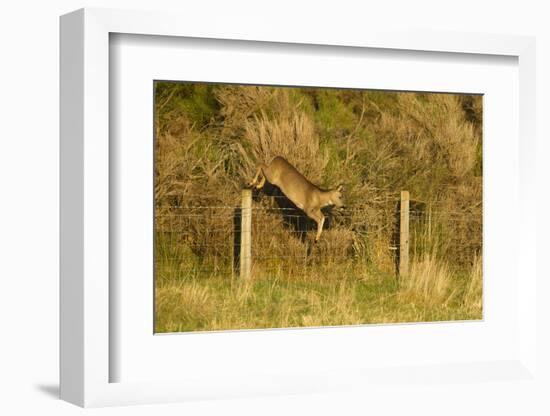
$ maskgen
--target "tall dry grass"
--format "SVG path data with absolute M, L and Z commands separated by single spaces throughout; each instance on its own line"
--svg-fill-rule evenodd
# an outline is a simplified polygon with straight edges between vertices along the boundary
M 474 260 L 469 274 L 467 283 L 463 298 L 463 305 L 470 313 L 481 316 L 483 308 L 483 298 L 482 293 L 483 289 L 482 262 L 481 257 L 476 257 Z
M 400 277 L 400 290 L 403 295 L 418 297 L 423 302 L 430 302 L 446 306 L 453 297 L 455 288 L 453 284 L 451 272 L 446 264 L 431 255 L 427 255 L 420 259 L 416 259 L 411 263 L 409 273 Z

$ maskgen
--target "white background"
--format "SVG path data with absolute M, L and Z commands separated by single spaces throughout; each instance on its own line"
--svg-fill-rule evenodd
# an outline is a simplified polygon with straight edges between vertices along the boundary
M 549 233 L 548 221 L 541 216 L 548 204 L 548 186 L 549 128 L 545 122 L 549 113 L 550 34 L 544 2 L 469 1 L 453 2 L 431 1 L 380 1 L 376 2 L 328 1 L 303 2 L 279 0 L 266 5 L 256 1 L 207 2 L 155 1 L 69 1 L 53 0 L 48 2 L 24 1 L 3 4 L 0 15 L 2 92 L 0 102 L 1 128 L 0 171 L 2 197 L 0 208 L 0 254 L 1 266 L 0 314 L 2 321 L 2 341 L 0 349 L 0 414 L 70 414 L 83 412 L 78 408 L 56 400 L 58 377 L 58 35 L 58 15 L 85 6 L 178 10 L 187 12 L 190 19 L 204 19 L 206 25 L 211 14 L 221 14 L 234 21 L 237 33 L 240 19 L 269 19 L 281 22 L 281 28 L 294 24 L 307 30 L 308 25 L 322 25 L 329 31 L 337 31 L 340 25 L 368 26 L 372 30 L 379 25 L 385 29 L 415 27 L 448 30 L 537 35 L 538 109 L 540 214 L 539 250 L 548 253 L 548 243 L 540 237 Z M 101 414 L 278 414 L 399 414 L 413 410 L 421 414 L 549 414 L 549 404 L 541 399 L 542 393 L 523 386 L 501 383 L 482 388 L 465 384 L 438 386 L 428 394 L 424 388 L 413 388 L 397 397 L 390 385 L 386 393 L 373 397 L 344 392 L 322 395 L 189 403 L 185 404 L 92 410 Z M 546 256 L 540 256 L 539 273 L 550 276 L 548 267 L 541 262 Z M 547 355 L 538 356 L 549 375 Z M 548 350 L 549 334 L 540 333 Z M 548 306 L 540 305 L 541 312 L 548 314 Z M 537 290 L 548 292 L 548 282 Z

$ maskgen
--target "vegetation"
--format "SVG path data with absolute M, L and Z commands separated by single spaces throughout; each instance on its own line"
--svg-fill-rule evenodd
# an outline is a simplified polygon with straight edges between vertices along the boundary
M 446 320 L 482 318 L 481 218 L 482 198 L 482 98 L 476 95 L 406 93 L 333 89 L 268 87 L 156 82 L 155 87 L 156 146 L 155 151 L 155 280 L 156 332 L 163 332 Z M 253 278 L 243 283 L 234 276 L 235 236 L 241 187 L 253 177 L 258 164 L 268 162 L 276 155 L 282 155 L 314 183 L 327 189 L 344 183 L 347 209 L 344 213 L 328 213 L 329 221 L 317 247 L 312 245 L 312 224 L 273 187 L 256 194 L 253 210 Z M 397 221 L 396 210 L 399 191 L 405 189 L 411 193 L 411 264 L 409 276 L 395 278 Z

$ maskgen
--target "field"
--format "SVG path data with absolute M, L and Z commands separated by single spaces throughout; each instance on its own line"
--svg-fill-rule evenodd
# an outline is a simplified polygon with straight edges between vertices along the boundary
M 481 96 L 303 88 L 267 87 L 155 82 L 155 332 L 171 332 L 453 320 L 482 319 L 482 101 Z M 252 210 L 252 278 L 241 280 L 236 269 L 238 257 L 241 188 L 252 178 L 259 163 L 269 162 L 276 154 L 284 157 L 314 183 L 327 190 L 343 183 L 346 208 L 342 213 L 326 209 L 327 222 L 319 243 L 313 244 L 314 225 L 274 186 L 255 192 Z M 397 210 L 400 190 L 411 192 L 411 229 L 410 270 L 406 276 L 397 276 L 399 217 Z

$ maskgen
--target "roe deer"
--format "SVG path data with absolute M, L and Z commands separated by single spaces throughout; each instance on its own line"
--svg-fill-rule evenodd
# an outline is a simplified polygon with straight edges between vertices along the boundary
M 342 185 L 338 186 L 336 189 L 328 190 L 323 190 L 312 183 L 287 161 L 282 156 L 277 156 L 267 165 L 263 164 L 259 167 L 255 176 L 248 186 L 260 189 L 264 186 L 266 180 L 271 184 L 277 186 L 284 194 L 287 198 L 291 201 L 309 217 L 317 223 L 317 233 L 314 241 L 317 243 L 320 237 L 323 227 L 325 221 L 325 217 L 321 210 L 323 207 L 332 206 L 343 209 L 344 205 L 342 201 Z

